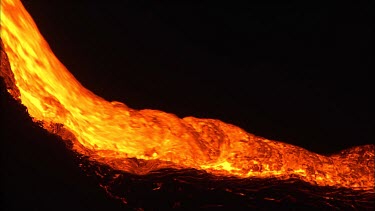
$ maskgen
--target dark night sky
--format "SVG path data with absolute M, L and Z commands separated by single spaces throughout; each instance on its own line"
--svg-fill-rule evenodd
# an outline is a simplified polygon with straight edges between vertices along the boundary
M 370 69 L 374 69 L 370 49 L 373 39 L 370 5 L 345 4 L 331 5 L 314 3 L 294 4 L 259 4 L 241 3 L 228 5 L 203 1 L 196 5 L 188 1 L 151 1 L 115 1 L 123 3 L 107 3 L 103 1 L 43 0 L 24 0 L 24 4 L 57 56 L 85 87 L 108 100 L 118 100 L 136 109 L 151 108 L 173 113 L 180 117 L 189 116 L 218 119 L 239 126 L 256 135 L 297 145 L 318 153 L 332 153 L 356 145 L 370 144 L 374 139 L 374 120 L 372 107 L 370 103 L 371 85 Z M 1 109 L 2 137 L 2 160 L 1 203 L 8 207 L 40 210 L 65 210 L 73 208 L 84 210 L 109 210 L 118 203 L 108 198 L 93 178 L 87 177 L 74 160 L 72 153 L 54 137 L 27 120 L 24 114 L 12 106 L 8 109 Z M 2 97 L 1 104 L 9 107 L 10 100 Z
M 370 71 L 374 62 L 370 55 L 370 45 L 372 41 L 370 6 L 349 4 L 333 5 L 313 3 L 297 4 L 212 4 L 202 1 L 196 4 L 186 1 L 171 2 L 167 1 L 119 1 L 108 3 L 101 1 L 55 1 L 29 0 L 23 2 L 57 56 L 85 87 L 108 100 L 118 100 L 136 109 L 151 108 L 173 113 L 180 117 L 189 116 L 219 119 L 236 125 L 257 135 L 294 144 L 319 153 L 332 153 L 351 146 L 371 143 L 374 137 L 372 111 L 370 104 Z

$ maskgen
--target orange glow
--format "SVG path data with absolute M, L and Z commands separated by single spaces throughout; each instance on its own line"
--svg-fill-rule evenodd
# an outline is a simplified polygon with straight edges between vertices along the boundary
M 73 142 L 73 149 L 94 161 L 106 164 L 115 169 L 140 174 L 146 174 L 151 171 L 167 167 L 176 168 L 192 168 L 221 176 L 233 176 L 243 178 L 257 177 L 262 178 L 276 177 L 280 179 L 297 178 L 315 185 L 345 187 L 355 189 L 374 190 L 374 145 L 368 145 L 349 149 L 329 157 L 313 153 L 296 146 L 255 136 L 236 126 L 213 119 L 201 119 L 193 117 L 179 118 L 172 114 L 155 110 L 134 110 L 119 102 L 109 102 L 83 87 L 55 56 L 32 19 L 19 0 L 1 0 L 1 38 L 10 63 L 16 87 L 8 91 L 24 105 L 35 122 L 42 122 L 45 129 Z M 129 158 L 149 161 L 153 163 L 144 167 L 135 167 L 131 165 Z M 3 77 L 11 77 L 2 68 L 0 72 Z

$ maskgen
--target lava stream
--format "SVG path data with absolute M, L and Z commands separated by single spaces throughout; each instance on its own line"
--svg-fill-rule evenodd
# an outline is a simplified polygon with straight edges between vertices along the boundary
M 193 168 L 217 175 L 247 178 L 253 177 L 264 178 L 274 177 L 284 179 L 295 177 L 315 185 L 345 187 L 355 189 L 374 190 L 374 145 L 355 147 L 331 156 L 325 156 L 313 153 L 296 146 L 255 136 L 235 126 L 218 120 L 187 117 L 181 119 L 172 114 L 154 110 L 134 110 L 119 102 L 109 102 L 83 87 L 55 56 L 38 30 L 36 25 L 19 0 L 1 0 L 1 39 L 12 70 L 8 71 L 2 66 L 0 73 L 6 83 L 9 92 L 25 106 L 33 120 L 42 123 L 45 129 L 73 142 L 73 148 L 92 160 L 106 164 L 115 169 L 141 174 L 162 168 Z M 139 169 L 129 164 L 128 158 L 151 161 L 153 164 Z

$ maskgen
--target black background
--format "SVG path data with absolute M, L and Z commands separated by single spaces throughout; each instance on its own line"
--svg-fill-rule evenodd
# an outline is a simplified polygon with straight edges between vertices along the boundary
M 84 86 L 105 99 L 120 101 L 135 109 L 151 108 L 173 113 L 180 117 L 191 116 L 220 119 L 225 122 L 234 124 L 256 135 L 297 145 L 317 153 L 333 153 L 348 147 L 373 143 L 373 113 L 370 101 L 372 82 L 369 71 L 373 69 L 373 60 L 370 54 L 373 34 L 369 4 L 341 3 L 337 5 L 310 3 L 279 4 L 275 3 L 253 4 L 248 3 L 212 4 L 205 1 L 195 4 L 188 1 L 151 1 L 121 1 L 115 2 L 93 1 L 61 1 L 29 0 L 23 2 L 57 57 Z M 67 206 L 78 204 L 83 208 L 91 209 L 93 205 L 80 199 L 87 189 L 90 200 L 104 196 L 103 190 L 92 187 L 95 181 L 86 178 L 69 158 L 69 151 L 64 149 L 63 144 L 48 144 L 49 139 L 55 139 L 47 134 L 33 136 L 28 134 L 43 133 L 31 125 L 21 126 L 25 119 L 12 120 L 12 113 L 4 113 L 3 123 L 8 124 L 4 139 L 9 150 L 2 154 L 5 168 L 3 175 L 3 191 L 8 193 L 2 200 L 15 200 L 8 203 L 14 206 L 20 201 L 29 199 L 28 203 L 45 203 L 46 208 L 49 200 L 39 201 L 47 193 L 56 193 L 50 197 L 50 204 L 60 203 L 59 194 L 68 197 Z M 8 194 L 13 187 L 14 195 Z M 71 190 L 72 198 L 67 196 Z M 15 183 L 19 189 L 14 188 Z

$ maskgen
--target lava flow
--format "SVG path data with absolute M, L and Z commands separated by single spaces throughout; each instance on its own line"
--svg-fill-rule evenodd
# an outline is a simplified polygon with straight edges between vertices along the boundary
M 203 170 L 213 175 L 243 178 L 275 178 L 281 180 L 297 178 L 313 185 L 343 187 L 355 190 L 374 190 L 374 145 L 370 145 L 355 147 L 330 156 L 319 155 L 299 147 L 255 136 L 233 125 L 214 119 L 200 119 L 193 117 L 179 118 L 172 114 L 154 110 L 134 110 L 119 102 L 109 102 L 84 88 L 55 56 L 38 30 L 36 25 L 19 0 L 1 0 L 1 38 L 6 55 L 1 57 L 8 57 L 11 71 L 2 67 L 0 73 L 4 79 L 9 93 L 26 107 L 30 116 L 47 130 L 73 143 L 73 149 L 86 156 L 91 160 L 108 166 L 114 169 L 136 174 L 145 174 L 164 168 Z M 142 166 L 133 165 L 134 160 L 146 160 L 151 164 Z

